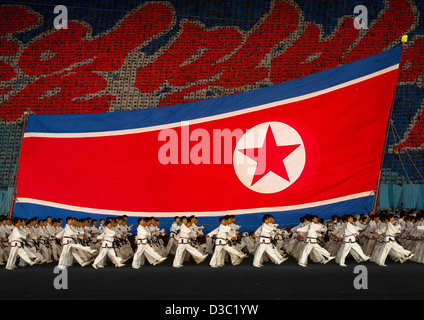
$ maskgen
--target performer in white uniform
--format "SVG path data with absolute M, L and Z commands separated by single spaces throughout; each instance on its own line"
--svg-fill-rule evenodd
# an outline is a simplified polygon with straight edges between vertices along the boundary
M 366 261 L 370 259 L 370 257 L 364 254 L 364 253 L 359 245 L 356 241 L 356 236 L 359 235 L 359 230 L 352 224 L 354 221 L 353 216 L 349 215 L 347 217 L 347 221 L 344 226 L 343 231 L 343 243 L 339 250 L 340 258 L 339 265 L 346 268 L 345 260 L 350 251 L 355 251 L 356 254 L 360 256 L 363 261 Z
M 114 246 L 114 241 L 117 236 L 116 232 L 112 228 L 112 221 L 106 221 L 106 227 L 103 233 L 97 237 L 102 240 L 102 245 L 100 251 L 98 255 L 92 264 L 93 268 L 98 269 L 99 265 L 107 255 L 112 262 L 117 267 L 123 267 L 122 258 L 117 256 Z
M 312 222 L 305 226 L 297 229 L 297 232 L 307 232 L 306 236 L 304 240 L 305 244 L 302 249 L 298 263 L 301 267 L 306 267 L 309 254 L 313 252 L 317 255 L 322 255 L 325 259 L 322 263 L 326 263 L 334 259 L 329 252 L 318 244 L 318 237 L 320 237 L 322 232 L 326 231 L 323 225 L 319 224 L 317 216 L 312 216 Z
M 215 247 L 213 255 L 210 262 L 210 266 L 215 268 L 224 266 L 224 259 L 223 255 L 227 252 L 230 254 L 238 256 L 241 260 L 247 257 L 247 255 L 237 250 L 233 247 L 228 244 L 228 240 L 227 238 L 228 234 L 232 231 L 228 217 L 221 217 L 220 220 L 221 224 L 218 228 L 216 235 Z
M 195 247 L 190 244 L 190 234 L 192 230 L 190 228 L 191 224 L 191 220 L 186 217 L 181 217 L 182 223 L 178 237 L 179 238 L 178 242 L 178 246 L 176 252 L 173 263 L 173 268 L 178 268 L 183 267 L 184 254 L 187 250 L 194 258 L 198 258 L 197 262 L 199 263 L 205 260 L 208 255 L 207 254 L 203 254 L 196 249 Z
M 68 260 L 71 254 L 73 255 L 77 253 L 71 251 L 72 248 L 84 251 L 86 251 L 91 254 L 93 254 L 97 251 L 89 247 L 76 243 L 76 238 L 82 233 L 71 228 L 76 219 L 69 217 L 66 219 L 67 223 L 63 231 L 56 236 L 58 238 L 62 238 L 62 250 L 61 255 L 59 259 L 58 268 L 63 269 L 68 266 Z
M 151 264 L 155 265 L 154 266 L 158 264 L 163 262 L 166 258 L 158 254 L 158 253 L 150 244 L 151 239 L 151 235 L 150 231 L 146 227 L 146 220 L 140 217 L 138 220 L 139 225 L 137 229 L 137 249 L 134 255 L 132 264 L 132 268 L 136 269 L 140 269 L 140 261 L 144 253 L 149 254 L 151 258 L 157 260 Z
M 395 220 L 394 215 L 389 215 L 387 224 L 381 229 L 375 231 L 375 235 L 383 235 L 384 237 L 382 247 L 378 256 L 376 260 L 376 263 L 381 266 L 386 266 L 385 263 L 387 257 L 389 253 L 397 260 L 403 262 L 415 256 L 410 251 L 405 249 L 400 245 L 396 241 L 395 236 L 400 233 L 401 225 L 392 225 Z
M 268 255 L 275 264 L 280 264 L 288 259 L 285 257 L 283 258 L 276 248 L 273 245 L 271 237 L 271 233 L 275 231 L 277 226 L 274 223 L 274 217 L 266 213 L 262 219 L 263 223 L 261 229 L 259 239 L 259 243 L 254 256 L 253 262 L 253 266 L 258 267 L 262 267 L 261 261 L 264 253 L 267 253 Z
M 27 253 L 23 247 L 23 242 L 27 236 L 22 233 L 19 229 L 21 222 L 19 218 L 13 218 L 13 228 L 12 232 L 9 237 L 9 240 L 11 247 L 10 253 L 7 261 L 6 268 L 8 270 L 12 270 L 16 268 L 16 260 L 18 256 L 30 265 L 34 265 L 38 261 L 32 261 Z
M 179 218 L 177 215 L 175 218 L 174 216 L 174 221 L 171 226 L 170 229 L 170 234 L 168 242 L 165 251 L 166 255 L 172 254 L 175 255 L 176 249 L 178 245 L 177 236 L 179 232 L 181 223 L 180 224 Z

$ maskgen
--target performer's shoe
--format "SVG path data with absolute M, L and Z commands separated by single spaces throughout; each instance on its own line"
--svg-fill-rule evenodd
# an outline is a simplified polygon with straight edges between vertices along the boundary
M 155 266 L 161 263 L 166 260 L 166 257 L 162 257 L 154 263 L 153 262 L 153 266 Z
M 84 267 L 90 264 L 91 262 L 92 261 L 88 260 L 84 262 L 80 265 L 83 267 Z
M 415 257 L 415 255 L 416 254 L 412 253 L 410 254 L 404 258 L 404 261 L 411 259 L 414 255 Z
M 335 257 L 331 257 L 327 259 L 326 259 L 321 263 L 326 264 L 332 260 L 336 258 Z
M 98 266 L 97 265 L 93 263 L 92 266 L 94 269 L 98 269 Z
M 338 264 L 342 267 L 347 267 L 347 265 L 345 264 Z
M 277 262 L 276 264 L 279 265 L 289 259 L 286 257 L 284 257 L 278 261 Z
M 302 267 L 307 267 L 307 265 L 302 263 L 298 262 L 298 265 Z
M 202 262 L 207 258 L 208 254 L 204 254 L 200 260 L 199 264 L 200 263 Z

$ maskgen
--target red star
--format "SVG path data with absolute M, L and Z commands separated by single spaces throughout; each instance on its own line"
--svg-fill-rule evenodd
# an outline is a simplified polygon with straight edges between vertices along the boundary
M 253 160 L 257 162 L 256 170 L 252 181 L 251 186 L 271 171 L 286 180 L 290 182 L 286 168 L 283 161 L 287 157 L 300 146 L 300 144 L 280 146 L 277 146 L 275 140 L 273 133 L 269 125 L 268 127 L 266 135 L 262 148 L 237 149 L 241 152 Z

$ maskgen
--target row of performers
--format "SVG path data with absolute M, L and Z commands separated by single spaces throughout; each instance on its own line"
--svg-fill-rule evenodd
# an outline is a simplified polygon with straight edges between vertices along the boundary
M 300 266 L 306 267 L 309 259 L 316 263 L 327 263 L 334 260 L 341 266 L 345 266 L 346 258 L 350 255 L 358 262 L 371 261 L 383 267 L 388 256 L 395 261 L 402 263 L 410 259 L 416 262 L 424 263 L 424 249 L 423 240 L 424 218 L 412 216 L 401 217 L 391 214 L 334 217 L 329 221 L 318 220 L 318 216 L 308 215 L 301 218 L 299 225 L 289 229 L 279 228 L 272 215 L 266 214 L 262 219 L 262 225 L 254 232 L 240 232 L 241 227 L 235 223 L 235 216 L 226 216 L 219 218 L 220 225 L 208 234 L 203 233 L 204 227 L 197 226 L 197 217 L 175 217 L 169 233 L 159 227 L 159 220 L 155 218 L 139 218 L 135 237 L 129 232 L 133 227 L 126 224 L 127 217 L 109 218 L 98 226 L 96 221 L 89 218 L 80 220 L 68 217 L 64 228 L 61 227 L 61 221 L 54 219 L 39 220 L 35 219 L 23 220 L 16 218 L 9 222 L 2 221 L 0 228 L 1 245 L 0 252 L 0 263 L 7 260 L 6 269 L 11 270 L 17 267 L 17 258 L 20 266 L 57 261 L 59 268 L 67 268 L 78 262 L 82 267 L 91 264 L 95 269 L 102 268 L 110 261 L 117 267 L 123 267 L 126 261 L 132 259 L 132 267 L 138 269 L 147 262 L 153 265 L 161 264 L 170 255 L 174 255 L 172 267 L 179 268 L 192 257 L 197 263 L 201 263 L 211 254 L 210 266 L 215 268 L 224 266 L 226 261 L 238 266 L 248 255 L 253 255 L 253 267 L 261 267 L 268 261 L 281 265 L 290 256 L 295 258 Z

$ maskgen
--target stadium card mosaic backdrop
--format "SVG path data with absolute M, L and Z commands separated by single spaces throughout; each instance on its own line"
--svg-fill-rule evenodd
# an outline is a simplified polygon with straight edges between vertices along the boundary
M 6 190 L 13 186 L 13 178 L 19 153 L 23 114 L 26 110 L 35 114 L 72 114 L 108 112 L 158 107 L 215 98 L 281 83 L 347 63 L 390 49 L 401 43 L 402 35 L 410 36 L 404 45 L 390 131 L 383 166 L 383 190 L 386 198 L 383 206 L 422 207 L 424 121 L 424 6 L 423 1 L 394 0 L 378 1 L 373 0 L 361 1 L 300 0 L 294 1 L 205 1 L 118 1 L 66 1 L 61 3 L 68 11 L 68 29 L 55 30 L 54 25 L 56 2 L 0 1 L 0 185 L 2 197 L 6 197 Z M 354 29 L 354 8 L 358 5 L 366 6 L 368 16 L 368 29 Z M 405 201 L 408 192 L 414 194 L 412 201 Z

